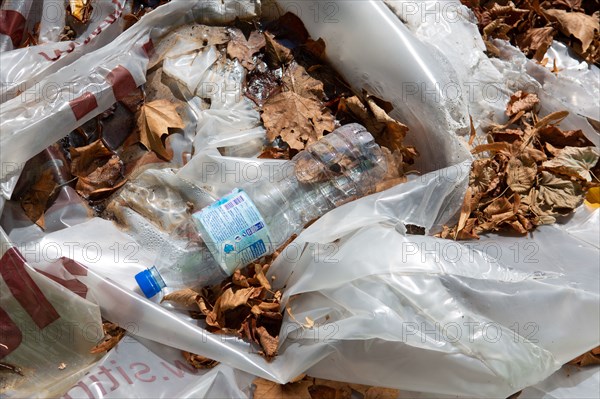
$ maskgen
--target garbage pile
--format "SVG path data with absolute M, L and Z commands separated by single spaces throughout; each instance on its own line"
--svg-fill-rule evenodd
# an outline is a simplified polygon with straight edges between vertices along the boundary
M 0 205 L 1 275 L 0 389 L 5 397 L 351 397 L 400 397 L 408 395 L 505 396 L 549 390 L 572 372 L 582 376 L 577 393 L 591 392 L 600 375 L 596 368 L 574 369 L 599 362 L 600 251 L 599 233 L 600 137 L 594 104 L 599 102 L 593 42 L 576 35 L 575 53 L 561 52 L 565 45 L 550 39 L 570 26 L 559 12 L 485 4 L 450 2 L 365 1 L 356 4 L 235 1 L 16 1 L 2 3 L 0 138 L 2 164 Z M 510 29 L 530 35 L 539 28 L 550 38 L 534 52 L 524 49 L 522 36 L 508 43 Z M 537 13 L 548 14 L 551 26 L 538 28 Z M 516 18 L 527 13 L 532 28 Z

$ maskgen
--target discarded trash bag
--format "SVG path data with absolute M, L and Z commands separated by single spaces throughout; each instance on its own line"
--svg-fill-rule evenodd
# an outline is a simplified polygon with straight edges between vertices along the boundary
M 86 275 L 86 268 L 67 259 L 61 259 L 53 264 L 54 271 L 35 271 L 27 262 L 19 250 L 11 245 L 4 231 L 0 229 L 0 361 L 2 365 L 0 376 L 0 387 L 3 397 L 44 397 L 59 395 L 80 377 L 82 373 L 97 360 L 98 356 L 89 353 L 90 349 L 104 337 L 99 308 L 88 295 L 88 289 L 72 276 Z

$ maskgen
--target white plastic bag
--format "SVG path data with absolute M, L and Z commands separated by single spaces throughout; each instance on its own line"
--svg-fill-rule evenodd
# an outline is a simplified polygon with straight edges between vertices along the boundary
M 51 265 L 54 269 L 52 274 L 38 273 L 27 262 L 19 250 L 10 244 L 4 232 L 0 230 L 0 360 L 21 369 L 22 374 L 3 372 L 0 376 L 0 386 L 3 397 L 45 397 L 60 394 L 80 377 L 80 373 L 97 360 L 98 356 L 90 354 L 90 350 L 103 336 L 99 307 L 93 302 L 93 297 L 88 297 L 85 285 L 77 283 L 73 276 L 87 274 L 86 268 L 66 259 L 59 259 Z

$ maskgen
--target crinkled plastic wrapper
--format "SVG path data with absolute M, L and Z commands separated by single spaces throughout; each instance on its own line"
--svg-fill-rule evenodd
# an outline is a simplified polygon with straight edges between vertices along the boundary
M 133 275 L 152 264 L 165 230 L 181 215 L 164 211 L 151 239 L 139 240 L 144 225 L 144 199 L 120 192 L 124 229 L 109 221 L 82 214 L 76 194 L 65 189 L 63 207 L 48 210 L 46 217 L 56 223 L 45 232 L 23 221 L 19 207 L 7 202 L 1 223 L 30 266 L 55 277 L 61 275 L 56 261 L 68 257 L 87 272 L 62 278 L 82 285 L 99 306 L 103 317 L 127 329 L 130 335 L 65 393 L 66 397 L 174 397 L 242 397 L 250 395 L 253 375 L 284 383 L 306 371 L 311 376 L 441 395 L 506 397 L 557 372 L 564 363 L 599 344 L 599 212 L 582 207 L 566 226 L 543 226 L 526 238 L 491 236 L 474 243 L 460 243 L 412 233 L 415 225 L 430 235 L 457 217 L 468 182 L 471 158 L 462 138 L 469 133 L 467 115 L 473 109 L 493 110 L 492 105 L 458 96 L 422 96 L 413 89 L 459 82 L 465 77 L 462 65 L 406 27 L 382 2 L 316 2 L 320 10 L 333 3 L 337 24 L 315 19 L 309 3 L 295 4 L 312 37 L 325 39 L 329 59 L 358 92 L 364 89 L 393 103 L 395 115 L 410 126 L 410 136 L 421 154 L 420 169 L 429 172 L 387 190 L 341 206 L 312 224 L 288 246 L 269 269 L 275 288 L 285 289 L 282 303 L 289 305 L 280 334 L 279 355 L 269 363 L 249 344 L 237 338 L 210 333 L 187 315 L 140 296 Z M 145 83 L 147 67 L 157 61 L 153 52 L 174 28 L 194 21 L 218 25 L 254 15 L 256 3 L 217 1 L 218 11 L 204 12 L 209 2 L 174 1 L 147 15 L 111 43 L 85 55 L 39 82 L 59 82 L 57 101 L 31 100 L 32 90 L 0 105 L 2 162 L 13 167 L 3 169 L 0 177 L 4 199 L 8 200 L 25 161 L 114 103 L 126 89 Z M 204 111 L 193 99 L 189 104 L 197 122 L 194 157 L 180 170 L 149 171 L 131 182 L 131 188 L 158 185 L 188 194 L 186 180 L 203 188 L 206 202 L 229 191 L 239 182 L 229 171 L 252 167 L 267 179 L 278 162 L 256 159 L 264 133 L 256 124 L 257 118 L 242 101 L 232 104 L 231 112 L 243 118 L 225 118 L 221 103 Z M 209 372 L 192 371 L 177 354 L 183 349 L 223 363 Z M 486 62 L 485 67 L 497 80 L 510 73 Z M 175 69 L 170 70 L 184 85 L 197 88 Z M 495 118 L 488 112 L 475 122 L 482 125 Z M 279 8 L 292 11 L 290 3 L 281 2 Z M 473 33 L 466 20 L 460 25 Z M 103 370 L 111 368 L 113 379 Z

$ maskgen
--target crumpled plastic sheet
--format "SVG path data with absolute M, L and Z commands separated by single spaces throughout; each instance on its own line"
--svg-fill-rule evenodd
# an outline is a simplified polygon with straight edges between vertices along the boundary
M 385 0 L 385 2 L 419 39 L 438 49 L 448 60 L 456 72 L 456 80 L 446 84 L 444 90 L 452 94 L 458 89 L 462 94 L 478 132 L 493 123 L 501 124 L 508 120 L 504 112 L 510 95 L 517 90 L 536 91 L 544 106 L 541 110 L 542 115 L 567 108 L 571 113 L 560 125 L 566 129 L 581 129 L 595 145 L 599 145 L 598 135 L 584 117 L 589 117 L 596 120 L 600 118 L 599 70 L 596 66 L 577 61 L 561 43 L 554 42 L 546 55 L 549 60 L 547 67 L 552 67 L 552 61 L 556 59 L 563 69 L 556 75 L 535 62 L 526 58 L 520 50 L 499 39 L 494 40 L 494 44 L 502 50 L 501 59 L 488 58 L 485 54 L 485 45 L 478 30 L 474 14 L 458 0 L 441 1 L 437 0 L 412 1 L 406 0 Z
M 126 335 L 119 344 L 89 370 L 87 374 L 63 394 L 63 398 L 81 399 L 98 398 L 176 398 L 250 398 L 251 384 L 254 376 L 222 364 L 210 370 L 201 370 L 195 369 L 184 361 L 179 350 L 137 337 Z
M 83 270 L 75 268 L 58 260 L 46 269 L 47 274 L 34 270 L 25 260 L 9 240 L 4 231 L 0 227 L 0 308 L 2 347 L 0 351 L 0 361 L 18 367 L 22 370 L 23 376 L 3 370 L 0 376 L 0 387 L 3 397 L 52 397 L 60 394 L 80 378 L 80 373 L 96 361 L 99 357 L 88 352 L 103 337 L 100 310 L 83 284 L 75 285 L 79 289 L 77 295 L 68 288 L 69 284 L 62 278 L 71 273 L 83 273 Z
M 9 198 L 25 162 L 33 156 L 61 138 L 70 131 L 107 109 L 129 89 L 140 85 L 146 81 L 146 68 L 152 53 L 153 43 L 172 29 L 183 24 L 193 22 L 223 24 L 233 21 L 237 17 L 249 17 L 255 15 L 256 2 L 250 0 L 246 1 L 228 0 L 223 2 L 214 0 L 190 3 L 186 0 L 175 0 L 161 7 L 161 13 L 151 13 L 110 43 L 69 63 L 57 72 L 47 76 L 39 71 L 35 76 L 39 83 L 12 99 L 0 104 L 0 145 L 2 149 L 0 160 L 3 166 L 0 171 L 0 186 L 4 200 Z M 1 73 L 30 71 L 35 63 L 23 58 L 6 61 L 0 58 L 1 65 L 9 65 L 13 67 L 0 69 Z M 9 76 L 0 76 L 3 82 L 18 82 L 17 78 Z M 57 69 L 61 65 L 62 57 L 51 65 Z
M 134 273 L 152 263 L 154 254 L 150 248 L 141 247 L 111 223 L 97 218 L 46 236 L 37 244 L 46 256 L 37 258 L 31 242 L 24 253 L 30 263 L 41 269 L 53 259 L 68 252 L 70 242 L 79 244 L 69 256 L 89 268 L 88 276 L 79 278 L 98 299 L 104 316 L 126 327 L 136 335 L 207 356 L 253 374 L 284 382 L 308 368 L 310 375 L 348 381 L 397 387 L 410 390 L 469 395 L 507 395 L 548 376 L 565 362 L 597 344 L 598 320 L 594 318 L 598 305 L 598 271 L 593 262 L 598 249 L 573 238 L 559 228 L 540 229 L 533 238 L 542 247 L 559 240 L 571 249 L 572 253 L 556 248 L 562 254 L 546 251 L 534 253 L 523 239 L 494 238 L 488 246 L 473 247 L 426 236 L 402 235 L 405 224 L 416 224 L 431 229 L 447 220 L 457 209 L 446 209 L 447 197 L 464 193 L 469 164 L 425 176 L 386 191 L 345 205 L 329 213 L 311 226 L 293 242 L 271 268 L 278 285 L 286 285 L 285 296 L 302 293 L 290 301 L 293 318 L 303 321 L 306 316 L 315 322 L 315 329 L 305 329 L 288 316 L 282 330 L 280 355 L 270 364 L 254 353 L 250 346 L 234 338 L 216 336 L 192 325 L 186 315 L 170 312 L 130 291 L 135 289 Z M 536 306 L 526 306 L 536 297 L 543 298 L 543 306 L 564 309 L 578 308 L 581 312 L 540 312 Z M 445 334 L 456 334 L 456 324 L 460 326 L 464 342 L 453 345 Z M 570 271 L 574 257 L 581 264 L 576 271 Z M 577 332 L 578 340 L 558 339 Z M 496 262 L 498 248 L 506 258 Z M 115 243 L 123 252 L 115 258 Z M 83 239 L 89 231 L 95 231 L 94 237 Z M 432 370 L 431 364 L 446 364 Z
M 0 33 L 0 52 L 4 53 L 14 48 L 15 44 L 19 44 L 24 34 L 24 30 L 27 25 L 27 20 L 32 6 L 33 0 L 7 0 L 2 2 L 2 6 L 0 12 L 2 15 L 2 33 Z
M 35 88 L 29 95 L 35 97 L 54 96 L 60 82 L 45 81 L 44 78 L 76 60 L 82 56 L 102 47 L 111 42 L 123 31 L 124 23 L 122 17 L 132 5 L 130 0 L 102 0 L 94 2 L 94 9 L 90 20 L 82 31 L 78 32 L 77 39 L 70 41 L 63 41 L 53 40 L 33 46 L 0 52 L 0 64 L 4 66 L 0 71 L 0 102 L 8 101 L 28 89 Z M 65 26 L 64 19 L 65 2 L 47 1 L 42 2 L 33 0 L 33 7 L 40 19 L 40 33 L 52 32 L 51 37 L 54 38 L 61 33 Z M 23 0 L 15 0 L 16 2 L 27 3 Z M 27 22 L 33 28 L 32 20 Z
M 168 398 L 172 397 L 185 398 L 252 398 L 252 382 L 255 377 L 249 374 L 222 364 L 209 371 L 194 369 L 182 361 L 179 350 L 137 337 L 127 335 L 116 347 L 90 369 L 87 374 L 65 391 L 62 398 L 85 399 L 92 397 L 100 399 L 117 398 Z M 524 389 L 519 397 L 525 399 L 549 399 L 596 398 L 600 385 L 600 368 L 596 367 L 581 368 L 573 366 L 564 366 L 547 379 L 535 385 Z M 397 398 L 440 399 L 450 398 L 461 399 L 465 396 L 435 394 L 401 390 Z

